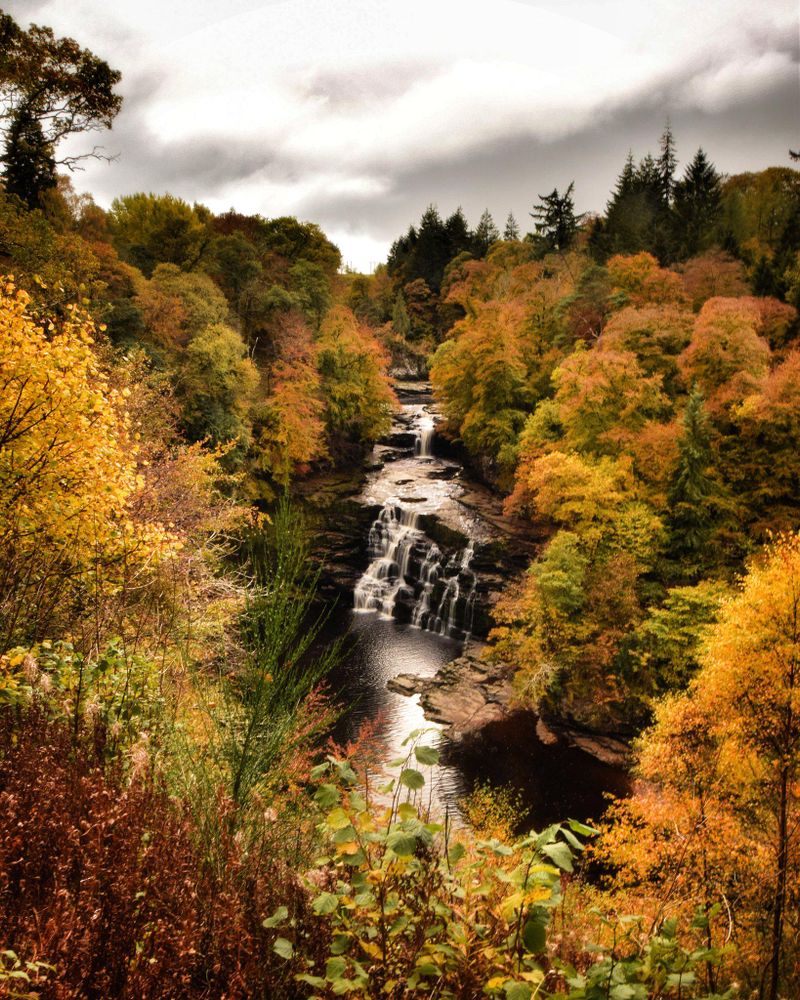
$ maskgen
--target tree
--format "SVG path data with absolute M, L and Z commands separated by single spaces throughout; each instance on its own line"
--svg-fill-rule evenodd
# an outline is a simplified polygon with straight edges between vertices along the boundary
M 669 208 L 672 203 L 674 184 L 674 175 L 677 164 L 674 139 L 669 120 L 667 120 L 660 142 L 660 154 L 657 161 L 662 201 L 665 208 Z
M 520 231 L 519 226 L 512 212 L 509 212 L 506 222 L 503 234 L 503 239 L 509 241 L 518 241 L 520 238 Z
M 557 187 L 548 195 L 539 195 L 540 201 L 534 208 L 531 216 L 535 221 L 536 232 L 540 237 L 548 250 L 566 251 L 572 245 L 584 216 L 575 214 L 573 198 L 574 181 L 569 184 L 563 195 L 559 195 Z
M 7 131 L 5 152 L 2 158 L 5 191 L 20 198 L 31 209 L 42 208 L 42 197 L 46 191 L 55 189 L 57 185 L 56 166 L 52 148 L 45 138 L 40 122 L 23 108 L 13 120 Z
M 56 160 L 56 150 L 61 141 L 72 135 L 110 128 L 123 100 L 112 91 L 122 76 L 105 62 L 70 38 L 57 39 L 51 28 L 31 24 L 26 32 L 8 15 L 0 12 L 0 120 L 6 147 L 5 172 L 18 190 L 27 176 L 29 183 L 22 196 L 31 205 L 39 202 L 35 180 L 56 163 L 72 169 L 84 158 L 101 156 L 100 146 L 88 153 L 71 153 Z
M 682 420 L 683 433 L 679 441 L 679 460 L 673 475 L 668 495 L 670 550 L 675 557 L 682 561 L 688 561 L 693 568 L 704 561 L 703 551 L 708 539 L 712 523 L 711 500 L 716 490 L 713 478 L 709 473 L 713 463 L 708 422 L 703 406 L 703 397 L 697 388 L 693 386 Z
M 691 257 L 708 248 L 721 215 L 722 205 L 722 192 L 721 177 L 700 147 L 687 168 L 684 176 L 674 187 L 674 214 L 676 222 L 676 233 L 683 257 Z
M 258 371 L 248 356 L 240 335 L 230 327 L 217 323 L 206 327 L 192 339 L 184 351 L 178 377 L 178 394 L 182 403 L 186 430 L 192 440 L 208 440 L 217 446 L 231 443 L 235 446 L 228 461 L 232 464 L 241 460 L 251 441 L 251 411 L 259 381 Z
M 0 646 L 6 650 L 14 639 L 50 636 L 60 616 L 59 627 L 78 628 L 89 590 L 96 605 L 107 589 L 120 588 L 123 575 L 167 555 L 172 541 L 159 525 L 138 526 L 131 517 L 132 501 L 144 484 L 137 471 L 135 441 L 123 408 L 125 396 L 113 390 L 93 351 L 94 324 L 73 305 L 59 323 L 47 320 L 47 331 L 35 323 L 29 311 L 29 296 L 4 283 L 0 290 L 0 472 Z
M 474 251 L 477 257 L 485 257 L 491 245 L 499 239 L 500 235 L 499 231 L 495 225 L 491 214 L 487 208 L 482 214 L 474 234 Z
M 109 220 L 114 245 L 122 258 L 137 267 L 149 278 L 158 263 L 169 263 L 188 269 L 197 266 L 210 237 L 207 225 L 208 211 L 201 206 L 192 206 L 176 196 L 139 193 L 113 199 Z
M 798 984 L 796 971 L 782 965 L 784 927 L 790 887 L 790 856 L 799 816 L 796 781 L 800 775 L 800 538 L 796 535 L 783 536 L 767 548 L 764 559 L 750 569 L 739 596 L 723 608 L 718 624 L 713 633 L 696 684 L 695 697 L 704 704 L 715 729 L 752 768 L 759 804 L 768 820 L 771 843 L 769 957 L 764 970 L 765 996 L 771 1000 L 779 998 L 782 978 L 788 996 Z

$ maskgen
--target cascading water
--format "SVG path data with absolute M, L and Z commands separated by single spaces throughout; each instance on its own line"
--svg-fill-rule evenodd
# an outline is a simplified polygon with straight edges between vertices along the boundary
M 389 504 L 382 509 L 378 518 L 371 526 L 368 541 L 368 549 L 371 562 L 357 584 L 354 591 L 355 611 L 375 610 L 387 616 L 392 616 L 397 598 L 409 575 L 412 552 L 424 537 L 418 527 L 418 517 L 415 512 L 395 504 Z
M 432 418 L 426 416 L 420 420 L 415 440 L 414 452 L 416 457 L 426 459 L 433 458 L 432 444 L 435 431 L 435 425 Z
M 471 634 L 476 596 L 477 578 L 470 566 L 474 553 L 473 541 L 447 560 L 442 550 L 423 531 L 418 513 L 394 497 L 386 502 L 370 529 L 368 540 L 369 565 L 354 589 L 355 611 L 376 611 L 387 617 L 402 617 L 415 627 L 449 637 L 462 638 Z M 423 414 L 416 420 L 414 454 L 419 460 L 431 460 L 435 425 L 431 416 Z

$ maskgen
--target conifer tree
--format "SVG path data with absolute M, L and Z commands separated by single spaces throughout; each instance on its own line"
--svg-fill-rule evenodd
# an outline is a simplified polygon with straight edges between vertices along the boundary
M 544 196 L 539 195 L 540 201 L 534 208 L 531 216 L 535 221 L 536 232 L 548 250 L 567 250 L 574 241 L 584 216 L 575 214 L 573 197 L 574 181 L 569 184 L 563 195 L 559 195 L 558 189 L 554 188 L 550 194 Z
M 677 558 L 691 561 L 699 559 L 701 551 L 707 540 L 712 521 L 709 503 L 715 491 L 714 482 L 708 473 L 713 461 L 707 420 L 702 395 L 695 385 L 691 391 L 683 418 L 683 433 L 679 443 L 679 456 L 668 494 L 670 536 L 669 545 L 671 553 Z
M 398 293 L 395 299 L 392 315 L 392 327 L 395 333 L 404 339 L 409 339 L 412 329 L 410 319 L 404 298 L 402 293 Z
M 721 177 L 700 147 L 689 165 L 683 178 L 674 187 L 674 210 L 681 253 L 685 257 L 691 257 L 706 248 L 713 236 L 714 227 L 720 217 L 722 198 Z
M 487 208 L 482 214 L 474 234 L 474 247 L 476 255 L 480 257 L 484 257 L 493 243 L 499 239 L 500 235 L 491 214 Z
M 41 207 L 42 196 L 47 190 L 55 188 L 57 183 L 56 167 L 52 148 L 48 143 L 38 120 L 23 107 L 14 118 L 7 131 L 5 152 L 2 157 L 4 186 L 7 193 L 16 195 L 32 209 Z
M 512 212 L 509 212 L 508 218 L 507 218 L 503 235 L 503 239 L 509 241 L 518 241 L 520 238 L 520 231 L 519 226 Z
M 661 196 L 664 207 L 669 208 L 672 202 L 674 187 L 674 177 L 677 161 L 674 139 L 669 120 L 667 120 L 660 142 L 660 155 L 657 161 L 660 180 Z

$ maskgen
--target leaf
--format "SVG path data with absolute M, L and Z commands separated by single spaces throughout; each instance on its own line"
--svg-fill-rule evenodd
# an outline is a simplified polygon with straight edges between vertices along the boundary
M 439 751 L 434 748 L 425 746 L 418 746 L 414 748 L 415 757 L 420 764 L 431 766 L 438 764 L 440 758 Z
M 324 915 L 332 913 L 337 909 L 339 901 L 338 897 L 331 893 L 324 892 L 312 902 L 312 908 L 315 914 L 320 915 Z
M 532 993 L 532 989 L 528 984 L 517 982 L 508 982 L 505 986 L 506 1000 L 530 1000 Z
M 330 812 L 327 817 L 327 823 L 330 828 L 337 831 L 350 826 L 350 820 L 346 812 L 340 806 Z
M 572 853 L 568 845 L 562 842 L 543 845 L 541 849 L 544 854 L 551 858 L 558 867 L 565 871 L 569 872 L 573 872 Z
M 399 780 L 403 785 L 412 790 L 418 790 L 424 787 L 425 783 L 425 778 L 420 772 L 414 769 L 405 769 L 400 773 Z
M 546 929 L 544 924 L 539 920 L 532 919 L 526 922 L 523 929 L 522 938 L 526 949 L 533 954 L 538 954 L 545 950 L 546 942 Z
M 314 796 L 314 801 L 322 808 L 328 809 L 335 805 L 340 801 L 340 797 L 338 789 L 333 784 L 323 784 L 317 790 Z
M 339 979 L 343 976 L 346 969 L 346 962 L 344 958 L 338 957 L 332 957 L 326 962 L 325 973 L 326 978 L 331 981 Z
M 272 915 L 262 921 L 262 927 L 269 929 L 274 928 L 279 926 L 287 920 L 289 913 L 287 906 L 280 906 Z
M 457 841 L 448 851 L 448 860 L 451 865 L 454 865 L 466 855 L 466 849 L 463 843 Z
M 569 828 L 576 833 L 586 837 L 590 837 L 599 835 L 599 831 L 580 822 L 573 819 L 568 820 Z
M 387 837 L 387 846 L 396 854 L 400 856 L 409 856 L 414 854 L 417 846 L 417 838 L 412 834 L 401 831 L 395 831 Z
M 287 960 L 292 959 L 294 952 L 292 944 L 288 939 L 279 936 L 273 944 L 273 951 L 281 957 Z

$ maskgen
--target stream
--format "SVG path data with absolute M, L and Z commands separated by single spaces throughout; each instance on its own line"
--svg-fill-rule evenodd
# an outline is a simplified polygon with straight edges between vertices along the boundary
M 477 653 L 490 626 L 489 609 L 494 596 L 529 562 L 533 547 L 511 533 L 498 498 L 469 479 L 459 459 L 436 433 L 436 414 L 427 386 L 399 384 L 400 407 L 389 435 L 375 446 L 361 490 L 328 504 L 324 517 L 323 552 L 331 611 L 324 638 L 345 637 L 345 653 L 330 682 L 345 710 L 334 736 L 343 742 L 352 738 L 366 721 L 372 723 L 386 746 L 388 760 L 404 754 L 403 742 L 413 729 L 430 729 L 425 741 L 440 748 L 441 765 L 433 770 L 432 798 L 436 807 L 458 818 L 463 797 L 481 783 L 507 787 L 519 795 L 523 825 L 537 827 L 568 817 L 584 820 L 600 817 L 608 794 L 625 795 L 630 785 L 626 772 L 562 742 L 544 744 L 537 735 L 535 716 L 521 711 L 458 740 L 447 739 L 440 727 L 426 720 L 417 699 L 387 690 L 387 681 L 401 673 L 430 677 L 465 650 Z

